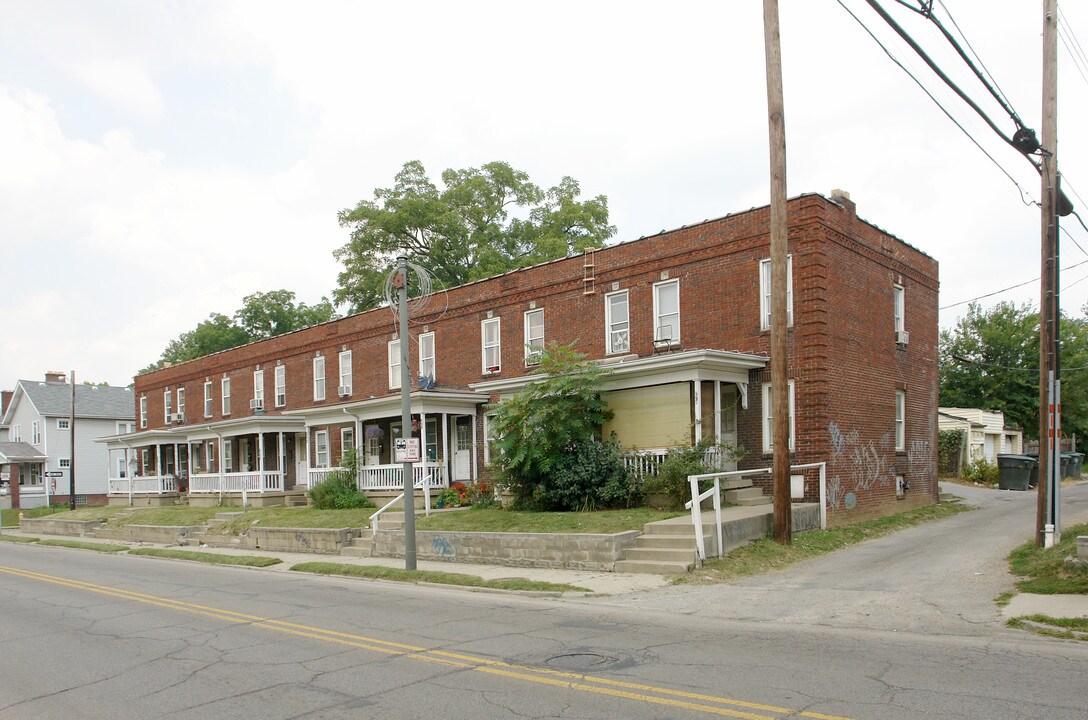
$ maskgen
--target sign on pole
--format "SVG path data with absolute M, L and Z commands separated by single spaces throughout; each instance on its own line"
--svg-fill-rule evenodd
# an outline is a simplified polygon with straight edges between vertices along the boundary
M 421 461 L 420 438 L 396 438 L 394 441 L 394 448 L 395 462 L 404 462 L 415 463 Z

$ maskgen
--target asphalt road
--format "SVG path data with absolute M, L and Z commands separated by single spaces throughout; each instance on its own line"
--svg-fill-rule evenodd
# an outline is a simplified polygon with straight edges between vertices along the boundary
M 1088 644 L 1047 639 L 1003 628 L 970 605 L 945 626 L 912 619 L 890 629 L 877 617 L 914 603 L 874 602 L 870 593 L 896 594 L 895 588 L 941 586 L 942 555 L 959 553 L 956 531 L 943 536 L 946 526 L 993 511 L 994 534 L 1015 536 L 998 505 L 931 525 L 928 540 L 908 539 L 889 554 L 914 554 L 882 575 L 828 577 L 829 568 L 784 573 L 736 588 L 685 588 L 576 602 L 200 565 L 131 556 L 107 556 L 69 549 L 0 544 L 0 719 L 145 718 L 609 718 L 766 717 L 855 718 L 1083 718 L 1088 704 Z M 816 612 L 830 586 L 855 601 Z M 973 574 L 958 584 L 973 587 L 984 596 L 991 579 Z M 880 540 L 837 555 L 868 556 Z M 767 599 L 794 594 L 793 602 Z

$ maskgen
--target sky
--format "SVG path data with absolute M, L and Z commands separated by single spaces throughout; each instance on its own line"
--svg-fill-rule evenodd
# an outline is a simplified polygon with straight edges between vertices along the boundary
M 441 171 L 504 160 L 547 188 L 572 175 L 587 196 L 606 195 L 619 242 L 769 203 L 768 144 L 762 1 L 699 2 L 372 2 L 0 0 L 0 387 L 62 369 L 84 380 L 123 385 L 160 355 L 167 343 L 215 312 L 231 314 L 249 293 L 286 288 L 307 304 L 332 294 L 339 267 L 331 253 L 349 239 L 336 214 L 387 186 L 405 161 L 420 160 L 436 180 Z M 942 328 L 966 313 L 964 301 L 1027 282 L 1023 287 L 981 300 L 1039 304 L 1040 180 L 1035 170 L 947 90 L 861 0 L 780 0 L 789 195 L 848 190 L 860 216 L 938 259 Z M 1019 0 L 944 0 L 935 6 L 944 25 L 959 28 L 1024 123 L 1041 133 L 1042 3 Z M 1088 57 L 1088 3 L 1063 2 L 1060 7 L 1058 156 L 1066 187 L 1088 199 Z M 932 24 L 892 0 L 880 1 L 1009 135 L 1013 123 L 969 76 Z M 1088 300 L 1087 233 L 1071 216 L 1062 225 L 1062 308 L 1077 315 Z M 993 159 L 988 158 L 879 47 L 842 6 L 850 8 L 928 88 Z M 1088 207 L 1069 192 L 1084 218 Z

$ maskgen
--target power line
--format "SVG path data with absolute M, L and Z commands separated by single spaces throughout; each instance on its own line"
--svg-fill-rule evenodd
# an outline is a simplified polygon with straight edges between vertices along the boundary
M 950 354 L 951 358 L 960 363 L 1009 371 L 1014 371 L 1035 373 L 1039 373 L 1039 368 L 1027 368 L 1016 366 L 1008 366 L 976 360 L 958 355 L 954 354 Z M 1088 366 L 1081 366 L 1077 367 L 1063 367 L 1062 372 L 1073 371 L 1088 370 Z
M 1030 280 L 967 300 L 939 307 L 939 311 L 971 303 L 983 299 L 1004 293 L 1039 281 L 1039 276 Z M 1061 272 L 1066 272 L 1077 267 L 1088 264 L 1088 260 L 1084 260 L 1061 270 Z

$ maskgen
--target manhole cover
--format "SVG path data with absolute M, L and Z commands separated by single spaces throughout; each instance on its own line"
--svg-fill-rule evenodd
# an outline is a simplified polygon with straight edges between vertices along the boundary
M 545 661 L 545 665 L 567 669 L 584 669 L 617 662 L 617 658 L 594 653 L 570 653 L 552 657 Z

